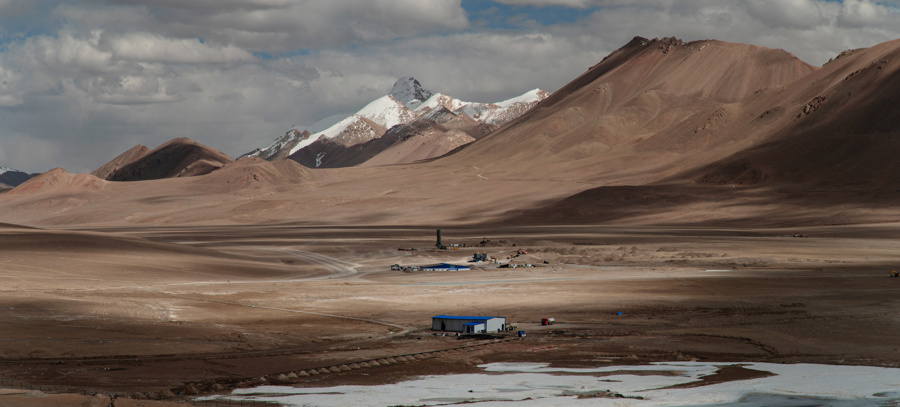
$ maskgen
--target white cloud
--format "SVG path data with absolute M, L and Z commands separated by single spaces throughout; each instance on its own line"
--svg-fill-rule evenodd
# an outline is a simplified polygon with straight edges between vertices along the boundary
M 68 7 L 64 14 L 68 16 L 77 15 L 101 26 L 118 26 L 111 8 L 141 15 L 141 30 L 155 30 L 182 37 L 202 38 L 209 42 L 234 45 L 252 52 L 289 53 L 299 50 L 341 46 L 372 41 L 386 41 L 468 28 L 469 22 L 459 0 L 369 0 L 364 2 L 348 0 L 298 0 L 294 1 L 272 0 L 183 1 L 179 0 L 95 0 L 99 14 L 95 16 L 87 15 L 81 7 Z
M 744 3 L 748 10 L 749 14 L 767 26 L 777 28 L 791 28 L 803 30 L 810 29 L 821 25 L 828 24 L 828 20 L 823 17 L 820 7 L 815 0 L 755 0 Z
M 900 12 L 896 8 L 892 10 L 885 6 L 868 0 L 845 0 L 839 14 L 838 23 L 842 26 L 852 28 L 881 27 L 892 27 L 896 32 L 898 22 L 900 22 Z
M 398 77 L 412 75 L 429 89 L 472 101 L 500 101 L 536 87 L 554 91 L 635 36 L 658 37 L 675 36 L 689 41 L 710 38 L 782 48 L 811 63 L 820 65 L 844 49 L 870 46 L 900 36 L 897 2 L 796 0 L 747 2 L 736 0 L 651 1 L 647 0 L 502 0 L 506 4 L 578 7 L 587 17 L 544 27 L 532 20 L 515 30 L 493 30 L 486 26 L 472 27 L 459 0 L 373 0 L 369 1 L 265 0 L 62 0 L 48 12 L 27 14 L 23 25 L 43 28 L 28 35 L 7 35 L 0 51 L 0 164 L 33 172 L 61 166 L 73 171 L 91 171 L 137 143 L 154 147 L 174 137 L 189 137 L 234 156 L 269 143 L 294 124 L 308 124 L 337 113 L 350 113 L 386 93 Z M 0 0 L 0 16 L 14 4 L 19 13 L 36 5 Z
M 100 49 L 99 44 L 102 32 L 94 31 L 85 37 L 79 37 L 67 32 L 63 32 L 54 37 L 50 36 L 31 37 L 20 46 L 14 45 L 10 46 L 9 54 L 28 60 L 32 64 L 45 68 L 54 73 L 75 72 L 91 72 L 95 73 L 108 72 L 116 68 L 111 52 Z
M 166 38 L 159 35 L 144 33 L 129 33 L 122 35 L 116 35 L 106 40 L 114 57 L 125 60 L 164 63 L 186 63 L 197 64 L 237 62 L 250 61 L 254 59 L 253 55 L 245 50 L 230 45 L 224 46 L 202 44 L 198 39 Z
M 20 75 L 13 71 L 6 69 L 2 66 L 2 60 L 0 60 L 0 107 L 11 107 L 19 105 L 23 103 L 22 96 L 24 91 L 17 85 L 20 80 Z

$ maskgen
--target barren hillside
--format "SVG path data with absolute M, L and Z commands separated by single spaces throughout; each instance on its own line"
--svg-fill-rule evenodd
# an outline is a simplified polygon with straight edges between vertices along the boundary
M 109 179 L 119 174 L 117 174 L 121 168 L 127 166 L 144 157 L 151 151 L 148 147 L 142 145 L 138 145 L 124 152 L 109 162 L 92 172 L 91 174 L 102 179 Z
M 136 181 L 189 176 L 195 176 L 207 174 L 234 160 L 225 154 L 185 138 L 178 138 L 170 141 L 149 152 L 143 152 L 140 145 L 128 151 L 94 172 L 98 174 L 109 173 L 105 178 L 112 181 Z
M 1 221 L 41 225 L 295 222 L 347 224 L 578 223 L 582 222 L 779 225 L 865 222 L 900 219 L 893 209 L 900 199 L 892 187 L 898 174 L 893 163 L 900 113 L 894 99 L 900 92 L 900 41 L 847 53 L 822 68 L 814 68 L 782 50 L 710 40 L 687 43 L 671 38 L 650 40 L 637 37 L 528 112 L 494 132 L 443 157 L 413 164 L 311 170 L 286 161 L 229 163 L 216 172 L 190 179 L 164 179 L 126 186 L 116 183 L 66 190 L 65 200 L 56 192 L 25 185 L 0 197 Z M 414 159 L 417 149 L 429 147 L 424 138 L 422 144 L 407 143 L 408 150 L 383 150 Z M 140 161 L 147 173 L 157 168 L 148 160 L 152 153 Z M 189 166 L 166 164 L 164 168 L 186 170 Z M 64 202 L 65 211 L 48 210 Z

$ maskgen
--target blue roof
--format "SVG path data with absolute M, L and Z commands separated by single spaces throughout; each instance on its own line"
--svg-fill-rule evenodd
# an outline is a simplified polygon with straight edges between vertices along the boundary
M 459 316 L 441 315 L 431 317 L 434 319 L 441 319 L 464 320 L 479 320 L 484 321 L 495 318 L 503 318 L 505 317 L 489 316 L 491 317 L 479 316 Z
M 462 265 L 458 265 L 447 263 L 439 263 L 441 264 L 427 265 L 420 268 L 427 269 L 439 269 L 460 270 L 471 270 L 470 266 Z
M 484 325 L 484 322 L 472 322 L 463 324 L 465 326 L 473 326 Z

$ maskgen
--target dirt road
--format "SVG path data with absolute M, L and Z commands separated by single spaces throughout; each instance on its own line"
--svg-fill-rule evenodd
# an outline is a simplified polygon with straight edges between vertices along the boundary
M 7 274 L 25 262 L 36 272 L 20 275 L 0 295 L 0 377 L 60 389 L 142 393 L 181 388 L 187 383 L 238 383 L 252 378 L 408 354 L 456 348 L 464 341 L 430 332 L 430 316 L 441 314 L 503 315 L 527 331 L 528 338 L 449 354 L 426 362 L 412 361 L 370 370 L 318 376 L 315 383 L 385 382 L 420 374 L 473 370 L 477 363 L 488 361 L 547 361 L 559 364 L 636 363 L 657 360 L 697 360 L 842 363 L 894 366 L 900 364 L 895 338 L 900 334 L 900 322 L 895 315 L 897 281 L 888 277 L 900 245 L 897 224 L 809 228 L 797 239 L 793 230 L 738 230 L 734 229 L 570 227 L 444 230 L 445 241 L 461 244 L 461 250 L 440 251 L 433 248 L 433 228 L 233 227 L 103 230 L 101 235 L 128 240 L 118 251 L 91 250 L 77 243 L 81 232 L 70 232 L 73 243 L 34 253 L 23 248 L 2 253 Z M 521 247 L 530 252 L 509 262 L 539 267 L 501 268 L 488 264 L 473 264 L 473 271 L 414 273 L 389 270 L 388 264 L 420 265 L 441 261 L 460 261 L 482 250 L 504 262 Z M 79 278 L 54 284 L 41 271 L 63 266 Z M 539 326 L 541 317 L 555 317 L 557 325 Z

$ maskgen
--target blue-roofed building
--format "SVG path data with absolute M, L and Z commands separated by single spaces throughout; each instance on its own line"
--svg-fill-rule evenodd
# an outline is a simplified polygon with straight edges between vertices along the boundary
M 458 265 L 446 263 L 442 263 L 438 264 L 425 266 L 421 267 L 423 271 L 468 271 L 472 269 L 468 266 L 462 265 Z
M 467 333 L 501 332 L 506 330 L 506 317 L 472 316 L 461 316 L 439 315 L 432 317 L 432 330 L 439 331 L 445 331 Z

